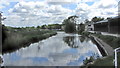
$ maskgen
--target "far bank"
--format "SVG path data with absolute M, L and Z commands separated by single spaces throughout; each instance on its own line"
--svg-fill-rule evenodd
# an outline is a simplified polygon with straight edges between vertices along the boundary
M 44 30 L 43 28 L 43 30 L 35 28 L 15 28 L 2 26 L 3 30 L 2 28 L 2 36 L 3 36 L 2 40 L 3 38 L 2 43 L 3 41 L 2 49 L 2 53 L 5 53 L 14 51 L 22 47 L 24 47 L 28 46 L 32 43 L 34 43 L 47 38 L 57 34 L 57 32 L 52 30 Z

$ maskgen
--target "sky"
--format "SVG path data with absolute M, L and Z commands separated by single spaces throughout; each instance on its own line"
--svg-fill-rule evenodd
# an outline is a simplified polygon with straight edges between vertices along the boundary
M 77 24 L 78 23 L 84 22 L 85 19 L 90 19 L 96 16 L 99 17 L 103 17 L 105 18 L 110 17 L 114 17 L 118 15 L 118 4 L 119 0 L 0 0 L 0 12 L 1 10 L 3 12 L 3 16 L 7 18 L 3 22 L 6 26 L 19 27 L 23 27 L 38 26 L 46 24 L 54 24 L 59 23 L 59 24 L 63 22 L 63 20 L 70 16 L 75 15 L 79 16 Z

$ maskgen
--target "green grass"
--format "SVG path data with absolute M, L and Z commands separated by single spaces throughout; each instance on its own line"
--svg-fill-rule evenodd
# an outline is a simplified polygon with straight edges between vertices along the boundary
M 94 63 L 94 64 L 89 65 L 89 67 L 91 67 L 92 68 L 92 66 L 100 66 L 101 67 L 104 68 L 104 67 L 107 67 L 107 66 L 111 68 L 114 68 L 114 63 L 113 60 L 114 60 L 114 56 L 108 56 L 104 58 L 99 58 Z M 120 53 L 118 53 L 118 68 L 120 68 Z M 103 67 L 102 66 L 103 66 Z
M 98 34 L 94 34 L 94 35 L 102 40 L 108 44 L 113 48 L 115 49 L 116 48 L 120 47 L 120 37 L 117 37 L 105 35 Z
M 117 37 L 105 35 L 97 34 L 92 34 L 95 36 L 99 38 L 108 44 L 113 48 L 115 49 L 116 48 L 120 47 L 120 37 Z M 112 66 L 110 67 L 114 68 L 114 62 L 113 64 L 114 56 L 114 55 L 110 56 L 106 56 L 106 58 L 99 58 L 96 60 L 94 64 L 90 65 L 89 64 L 89 68 L 90 66 L 105 66 L 101 68 L 104 68 L 106 66 Z M 120 68 L 120 53 L 118 53 L 118 67 Z M 91 67 L 91 68 L 92 68 L 93 67 Z
M 108 56 L 104 58 L 98 58 L 93 65 L 96 66 L 114 66 L 113 62 L 113 58 L 115 57 L 112 56 Z M 108 61 L 109 61 L 109 62 L 108 63 Z

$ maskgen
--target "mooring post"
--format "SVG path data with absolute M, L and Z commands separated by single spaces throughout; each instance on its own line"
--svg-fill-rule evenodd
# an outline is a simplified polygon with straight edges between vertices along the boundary
M 115 59 L 114 57 L 115 61 L 114 59 L 115 68 L 117 68 L 117 52 L 120 52 L 120 47 L 118 48 L 117 48 L 114 50 L 115 54 Z

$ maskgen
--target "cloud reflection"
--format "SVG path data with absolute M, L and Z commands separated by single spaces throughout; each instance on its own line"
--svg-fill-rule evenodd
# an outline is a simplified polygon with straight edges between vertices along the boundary
M 77 46 L 79 47 L 75 48 L 71 48 L 68 44 L 69 42 L 70 44 L 72 40 L 67 43 L 62 39 L 71 35 L 71 39 L 73 39 L 73 38 L 74 34 L 66 34 L 62 32 L 60 32 L 55 36 L 51 37 L 45 40 L 41 41 L 37 43 L 31 44 L 30 46 L 23 49 L 21 49 L 15 52 L 8 54 L 6 54 L 3 56 L 5 61 L 4 60 L 4 65 L 6 66 L 10 65 L 11 66 L 69 66 L 67 65 L 72 66 L 70 65 L 74 66 L 76 65 L 78 66 L 83 65 L 83 61 L 86 57 L 95 56 L 101 56 L 101 55 L 97 48 L 95 44 L 93 44 L 91 40 L 88 38 L 84 38 L 77 36 L 79 37 L 74 37 L 75 40 L 73 41 L 75 42 L 77 41 Z M 82 39 L 82 42 L 79 40 Z

